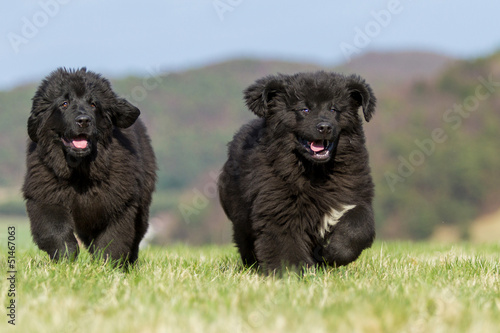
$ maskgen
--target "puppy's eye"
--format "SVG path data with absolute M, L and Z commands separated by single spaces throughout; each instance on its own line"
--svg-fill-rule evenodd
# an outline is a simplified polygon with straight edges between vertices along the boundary
M 337 111 L 339 110 L 334 107 L 333 107 L 329 110 L 332 112 L 339 112 Z
M 96 104 L 95 103 L 91 103 L 90 105 L 92 109 L 95 109 L 96 108 Z
M 305 108 L 304 108 L 300 110 L 303 112 L 306 113 L 310 112 L 309 111 L 309 109 Z
M 67 101 L 65 101 L 61 104 L 61 108 L 66 109 L 68 108 L 69 104 Z

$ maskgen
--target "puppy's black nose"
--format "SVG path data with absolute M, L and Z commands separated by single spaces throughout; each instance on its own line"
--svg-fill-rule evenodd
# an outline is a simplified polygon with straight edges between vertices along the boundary
M 333 127 L 331 123 L 325 122 L 320 122 L 322 123 L 318 123 L 317 126 L 316 125 L 318 131 L 323 134 L 330 134 L 332 131 Z
M 79 127 L 84 128 L 88 127 L 91 121 L 91 119 L 89 116 L 85 115 L 80 115 L 75 118 L 75 120 L 76 122 Z

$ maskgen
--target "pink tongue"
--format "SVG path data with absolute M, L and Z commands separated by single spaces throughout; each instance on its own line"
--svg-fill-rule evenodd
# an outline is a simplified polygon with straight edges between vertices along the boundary
M 76 139 L 72 141 L 72 144 L 76 147 L 74 148 L 82 149 L 86 148 L 88 143 L 87 140 L 83 139 Z
M 323 143 L 323 141 L 314 141 L 310 143 L 310 148 L 315 152 L 317 152 L 321 151 L 325 149 Z

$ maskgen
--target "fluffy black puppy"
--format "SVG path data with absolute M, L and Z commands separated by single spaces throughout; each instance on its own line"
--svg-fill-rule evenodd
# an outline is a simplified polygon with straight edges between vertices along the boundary
M 366 122 L 370 120 L 375 109 L 376 99 L 369 85 L 357 75 L 346 76 L 322 72 L 271 76 L 259 80 L 245 90 L 246 105 L 260 118 L 245 125 L 237 132 L 229 146 L 228 160 L 224 165 L 219 181 L 220 200 L 225 213 L 233 223 L 234 239 L 244 263 L 251 265 L 256 263 L 268 271 L 279 269 L 284 265 L 297 267 L 312 266 L 319 264 L 345 265 L 357 259 L 361 252 L 372 244 L 375 234 L 372 201 L 374 193 L 361 119 L 357 111 L 361 106 Z
M 63 256 L 76 257 L 79 248 L 75 234 L 92 253 L 101 249 L 106 258 L 128 262 L 135 262 L 138 256 L 139 244 L 148 228 L 149 207 L 156 180 L 156 163 L 149 136 L 139 117 L 140 111 L 124 99 L 118 97 L 112 90 L 109 82 L 103 77 L 84 68 L 72 71 L 60 68 L 50 74 L 41 84 L 35 94 L 28 123 L 27 170 L 23 190 L 33 238 L 38 247 L 47 252 L 52 259 L 58 259 Z

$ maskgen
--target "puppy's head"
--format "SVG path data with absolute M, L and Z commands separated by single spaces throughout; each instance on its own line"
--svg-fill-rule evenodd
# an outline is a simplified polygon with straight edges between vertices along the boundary
M 258 116 L 266 119 L 267 128 L 273 129 L 276 138 L 285 138 L 289 141 L 287 147 L 299 153 L 308 160 L 317 163 L 328 162 L 334 154 L 340 135 L 358 131 L 363 124 L 357 110 L 361 107 L 366 121 L 370 120 L 375 110 L 376 99 L 369 85 L 360 77 L 356 75 L 346 76 L 339 74 L 320 71 L 313 73 L 300 73 L 293 75 L 283 75 L 269 76 L 259 80 L 245 90 L 244 95 L 247 106 Z
M 84 68 L 77 70 L 68 70 L 60 68 L 46 77 L 39 87 L 34 97 L 30 116 L 28 120 L 28 133 L 31 140 L 52 149 L 59 147 L 69 156 L 75 158 L 81 158 L 87 156 L 96 149 L 98 141 L 105 142 L 111 135 L 113 126 L 124 128 L 131 126 L 140 114 L 139 110 L 124 99 L 118 98 L 112 90 L 109 82 L 98 74 L 88 71 Z

